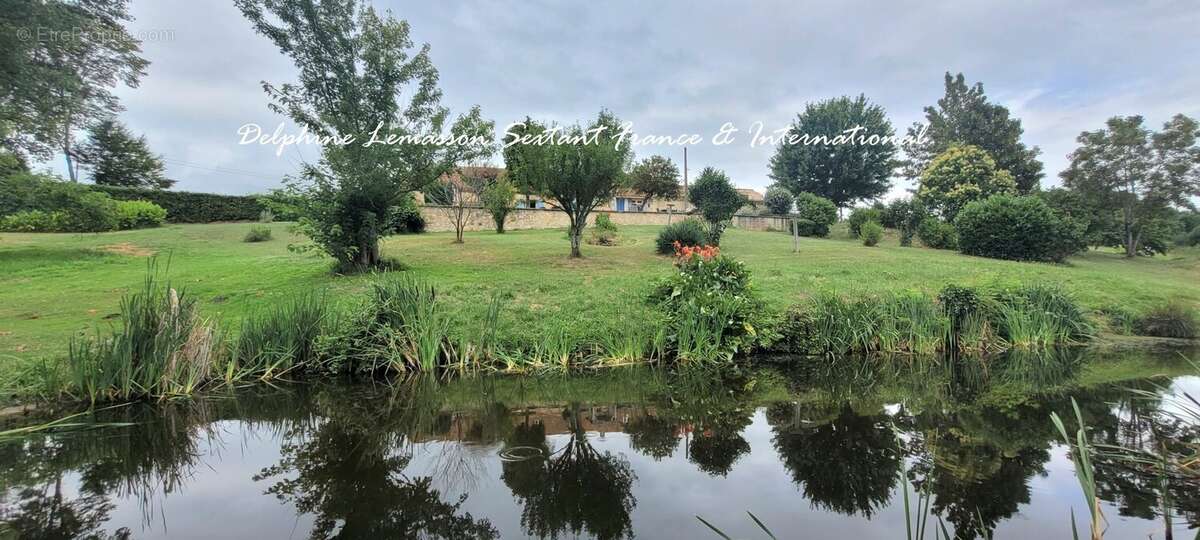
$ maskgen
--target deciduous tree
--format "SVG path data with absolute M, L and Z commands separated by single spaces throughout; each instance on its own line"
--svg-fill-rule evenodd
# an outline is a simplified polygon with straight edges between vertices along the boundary
M 521 133 L 533 135 L 557 135 L 544 144 L 506 141 L 506 167 L 518 186 L 526 186 L 531 191 L 550 201 L 570 218 L 568 233 L 571 244 L 570 257 L 581 257 L 580 244 L 587 218 L 594 209 L 612 199 L 618 190 L 628 185 L 627 170 L 633 157 L 629 145 L 616 145 L 620 122 L 610 111 L 601 111 L 596 120 L 585 128 L 578 125 L 566 128 L 554 126 L 547 127 L 531 120 L 523 124 Z
M 127 32 L 123 25 L 130 20 L 128 0 L 83 1 L 46 0 L 0 0 L 0 123 L 3 146 L 27 159 L 47 159 L 57 152 L 63 152 L 71 180 L 77 180 L 74 143 L 75 133 L 79 128 L 113 116 L 123 108 L 111 90 L 120 84 L 135 88 L 149 63 L 141 55 L 140 42 Z
M 947 221 L 953 221 L 959 210 L 972 201 L 982 200 L 996 194 L 1016 194 L 1016 184 L 1008 172 L 998 168 L 993 159 L 980 148 L 972 146 L 954 146 L 936 157 L 921 175 L 918 194 L 927 208 L 938 213 Z
M 678 167 L 670 159 L 663 156 L 654 155 L 635 165 L 630 173 L 631 181 L 630 186 L 632 190 L 644 196 L 643 208 L 649 208 L 651 202 L 655 197 L 669 200 L 677 198 L 680 190 L 679 179 L 680 175 Z
M 336 258 L 341 269 L 366 269 L 381 264 L 378 239 L 386 228 L 388 209 L 408 193 L 426 187 L 457 166 L 493 155 L 494 124 L 483 119 L 478 106 L 451 122 L 448 110 L 440 104 L 441 92 L 437 86 L 437 72 L 430 59 L 428 44 L 414 50 L 407 22 L 391 17 L 358 0 L 236 0 L 236 4 L 257 30 L 293 59 L 298 71 L 299 83 L 263 83 L 273 109 L 324 140 L 320 162 L 304 166 L 298 183 L 306 194 L 300 226 L 321 250 Z M 392 141 L 385 144 L 365 144 L 373 138 Z
M 746 198 L 736 190 L 726 173 L 712 167 L 705 167 L 688 191 L 689 202 L 693 204 L 707 223 L 708 241 L 709 245 L 718 246 L 725 227 L 736 213 L 746 202 Z
M 772 186 L 767 189 L 764 198 L 764 203 L 771 214 L 778 215 L 784 215 L 789 213 L 792 207 L 792 202 L 793 196 L 784 188 L 777 186 Z
M 1020 194 L 1036 190 L 1042 176 L 1043 165 L 1037 158 L 1041 151 L 1036 147 L 1028 148 L 1020 141 L 1023 130 L 1019 119 L 1011 118 L 1008 109 L 998 104 L 989 103 L 981 82 L 969 87 L 961 73 L 954 76 L 947 72 L 944 79 L 945 95 L 933 106 L 925 108 L 925 122 L 918 122 L 908 129 L 909 140 L 903 145 L 908 158 L 903 171 L 909 179 L 919 178 L 935 157 L 954 146 L 971 145 L 981 148 L 993 158 L 998 168 L 1008 171 L 1012 175 Z
M 891 185 L 891 178 L 898 146 L 889 138 L 894 137 L 894 130 L 883 109 L 860 94 L 856 99 L 845 96 L 809 104 L 793 123 L 791 134 L 797 136 L 824 137 L 817 145 L 801 141 L 791 144 L 786 140 L 778 147 L 770 163 L 772 179 L 795 195 L 805 191 L 831 200 L 840 208 L 849 207 L 858 201 L 876 198 L 886 193 Z M 859 127 L 848 142 L 833 144 L 835 138 Z M 873 136 L 882 141 L 875 144 L 860 141 L 859 137 L 866 139 Z
M 1109 119 L 1104 129 L 1082 132 L 1077 139 L 1080 146 L 1070 156 L 1070 165 L 1061 175 L 1065 186 L 1077 191 L 1096 207 L 1119 211 L 1122 242 L 1127 258 L 1139 254 L 1148 230 L 1175 206 L 1194 208 L 1191 197 L 1200 196 L 1200 147 L 1196 144 L 1200 133 L 1200 125 L 1193 119 L 1180 114 L 1165 123 L 1161 132 L 1153 133 L 1143 126 L 1144 120 L 1141 116 L 1115 117 Z
M 501 174 L 482 191 L 481 200 L 484 207 L 492 217 L 498 234 L 504 234 L 507 215 L 514 209 L 514 198 L 516 194 L 516 189 L 514 185 L 508 178 L 508 174 Z

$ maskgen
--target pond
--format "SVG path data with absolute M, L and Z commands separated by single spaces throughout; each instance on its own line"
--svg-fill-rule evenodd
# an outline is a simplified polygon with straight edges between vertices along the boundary
M 1194 367 L 1173 355 L 1051 359 L 1012 357 L 981 362 L 822 361 L 734 372 L 627 369 L 573 377 L 416 379 L 390 385 L 316 384 L 253 389 L 155 405 L 131 405 L 98 412 L 93 429 L 44 434 L 0 444 L 0 538 L 629 538 L 719 538 L 697 515 L 735 538 L 768 538 L 746 512 L 750 511 L 779 538 L 905 538 L 905 490 L 915 505 L 924 491 L 932 510 L 959 539 L 987 533 L 998 539 L 1069 538 L 1071 508 L 1086 531 L 1087 512 L 1068 452 L 1048 416 L 1054 410 L 1074 426 L 1071 398 L 1076 399 L 1095 441 L 1126 442 L 1146 438 L 1147 414 L 1169 402 L 1171 392 L 1200 392 Z M 1163 538 L 1166 525 L 1158 480 L 1120 463 L 1100 461 L 1095 475 L 1110 538 Z M 1191 538 L 1200 519 L 1200 488 L 1168 482 L 1175 537 Z M 1196 444 L 1196 425 L 1181 425 L 1174 440 Z

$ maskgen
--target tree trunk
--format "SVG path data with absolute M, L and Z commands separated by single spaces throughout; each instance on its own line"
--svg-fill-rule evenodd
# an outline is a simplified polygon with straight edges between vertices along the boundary
M 504 234 L 505 230 L 504 225 L 505 225 L 506 217 L 505 215 L 494 216 L 494 220 L 496 227 L 496 232 L 499 234 Z
M 1127 205 L 1123 209 L 1124 224 L 1123 222 L 1125 242 L 1125 258 L 1132 258 L 1136 256 L 1137 249 L 1136 240 L 1133 229 L 1133 209 Z
M 582 229 L 583 227 L 577 224 L 572 224 L 570 230 L 570 237 L 571 247 L 570 258 L 581 258 L 582 256 L 580 248 L 580 244 L 582 233 Z

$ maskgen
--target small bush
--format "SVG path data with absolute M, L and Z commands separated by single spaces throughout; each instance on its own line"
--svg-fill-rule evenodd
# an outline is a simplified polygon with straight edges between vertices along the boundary
M 116 206 L 118 227 L 122 230 L 159 227 L 166 221 L 167 213 L 165 209 L 151 202 L 140 201 L 117 201 Z
M 1198 325 L 1195 312 L 1184 304 L 1176 302 L 1171 302 L 1153 309 L 1135 320 L 1133 326 L 1137 334 L 1148 336 L 1193 339 L 1197 337 L 1197 329 Z
M 859 235 L 862 239 L 864 246 L 875 246 L 881 240 L 883 233 L 883 226 L 874 221 L 868 221 L 861 225 Z
M 699 246 L 705 244 L 706 236 L 704 226 L 700 221 L 693 219 L 686 219 L 667 226 L 661 230 L 656 239 L 656 252 L 664 255 L 673 253 L 676 241 L 683 246 Z
M 929 217 L 920 223 L 917 229 L 917 236 L 925 246 L 935 249 L 956 249 L 958 246 L 958 235 L 956 229 L 951 224 L 943 222 L 933 217 Z
M 263 225 L 252 225 L 242 241 L 250 243 L 268 241 L 272 239 L 272 231 L 270 227 Z
M 875 222 L 882 225 L 882 212 L 876 208 L 855 208 L 851 213 L 847 221 L 851 235 L 857 238 L 861 236 L 861 227 L 868 222 Z
M 271 223 L 275 221 L 275 215 L 273 211 L 269 209 L 263 209 L 259 214 L 258 222 L 263 223 Z
M 822 237 L 828 236 L 830 227 L 837 221 L 837 206 L 830 200 L 811 193 L 802 192 L 796 196 L 796 214 L 801 219 L 812 223 L 800 228 L 800 235 Z
M 1020 261 L 1060 261 L 1079 248 L 1082 243 L 1083 231 L 1072 222 L 1066 222 L 1058 217 L 1042 199 L 1037 197 L 1017 197 L 1006 195 L 996 195 L 983 200 L 969 203 L 959 213 L 954 223 L 959 235 L 959 248 L 964 254 Z
M 412 196 L 408 196 L 401 199 L 400 204 L 391 207 L 389 210 L 387 234 L 419 234 L 425 232 L 426 222 L 419 207 Z
M 57 232 L 62 230 L 65 215 L 60 212 L 48 212 L 40 210 L 28 210 L 19 212 L 0 218 L 0 231 L 9 232 Z
M 1191 247 L 1200 246 L 1200 226 L 1192 228 L 1190 232 L 1182 233 L 1176 238 L 1175 243 L 1180 246 Z
M 81 195 L 62 207 L 64 215 L 63 224 L 63 230 L 71 232 L 103 232 L 116 230 L 119 224 L 117 203 L 105 194 L 97 192 L 89 192 Z
M 617 227 L 611 220 L 610 216 L 604 212 L 596 215 L 595 221 L 586 242 L 592 245 L 612 246 L 617 244 Z

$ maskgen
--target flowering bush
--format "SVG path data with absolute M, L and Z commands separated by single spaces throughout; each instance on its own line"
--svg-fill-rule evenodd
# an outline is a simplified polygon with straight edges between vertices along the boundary
M 722 255 L 716 246 L 685 246 L 676 244 L 675 248 L 677 273 L 659 282 L 651 296 L 651 301 L 663 309 L 668 317 L 672 344 L 681 360 L 715 361 L 731 359 L 734 354 L 752 347 L 758 336 L 758 328 L 765 312 L 765 305 L 754 293 L 750 285 L 749 273 L 741 262 Z
M 692 246 L 688 246 L 682 245 L 679 241 L 675 241 L 673 245 L 676 261 L 676 267 L 685 264 L 694 257 L 698 257 L 705 261 L 710 261 L 719 256 L 719 247 L 706 245 Z

